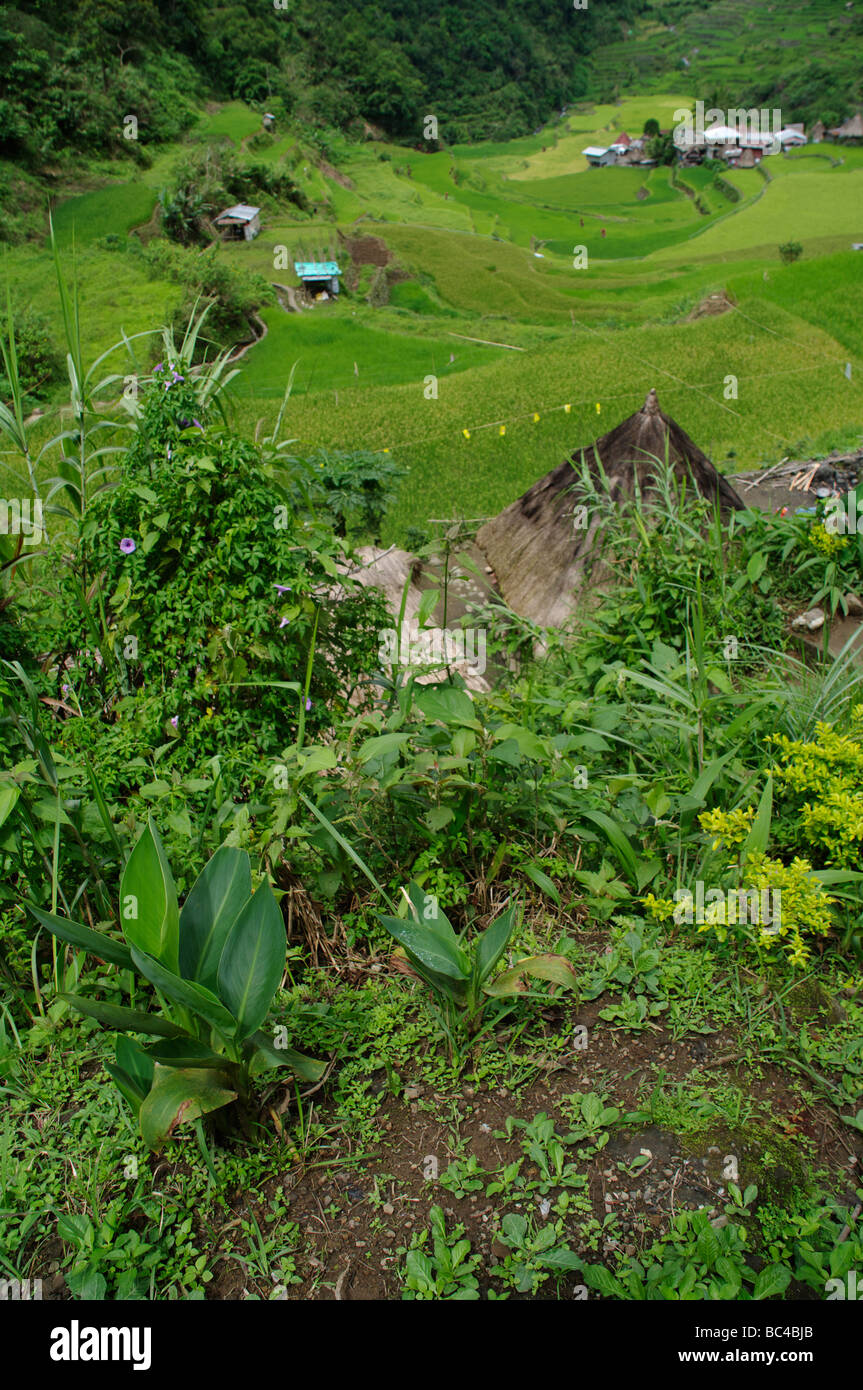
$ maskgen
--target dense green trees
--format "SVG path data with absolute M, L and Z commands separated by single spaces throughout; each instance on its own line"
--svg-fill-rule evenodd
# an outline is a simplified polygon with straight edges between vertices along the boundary
M 425 115 L 436 114 L 444 141 L 504 140 L 535 129 L 559 106 L 583 97 L 608 95 L 591 68 L 591 54 L 600 44 L 617 42 L 637 14 L 650 10 L 650 0 L 608 0 L 580 9 L 559 0 L 341 0 L 103 0 L 66 0 L 60 21 L 54 0 L 0 2 L 0 156 L 37 166 L 65 150 L 135 154 L 139 146 L 123 138 L 123 115 L 136 114 L 141 144 L 174 138 L 191 122 L 195 100 L 239 98 L 320 124 L 360 130 L 364 120 L 405 142 L 421 141 Z M 859 86 L 852 52 L 839 51 L 828 62 L 797 59 L 777 72 L 769 63 L 760 79 L 717 105 L 779 105 L 803 119 L 843 120 Z M 688 0 L 674 0 L 664 20 L 678 19 L 692 7 Z
M 189 98 L 210 94 L 281 106 L 325 123 L 345 126 L 364 118 L 402 139 L 421 138 L 423 116 L 436 113 L 446 139 L 502 138 L 524 132 L 546 119 L 555 107 L 586 92 L 588 80 L 587 57 L 602 29 L 593 9 L 568 9 L 555 0 L 478 0 L 469 7 L 446 0 L 294 0 L 285 8 L 240 0 L 68 0 L 59 26 L 52 0 L 19 0 L 0 8 L 0 156 L 37 163 L 64 150 L 131 152 L 123 138 L 123 116 L 135 112 L 142 143 L 174 137 L 190 119 Z M 601 24 L 638 9 L 642 0 L 607 0 Z

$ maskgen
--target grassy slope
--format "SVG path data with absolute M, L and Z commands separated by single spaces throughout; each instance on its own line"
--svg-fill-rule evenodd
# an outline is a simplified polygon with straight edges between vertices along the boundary
M 718 463 L 769 460 L 806 446 L 800 431 L 801 384 L 807 387 L 807 428 L 826 437 L 839 426 L 860 426 L 859 392 L 842 375 L 842 364 L 830 336 L 807 326 L 803 330 L 785 310 L 749 299 L 740 306 L 762 326 L 735 314 L 689 324 L 610 331 L 576 331 L 563 341 L 504 357 L 441 382 L 439 400 L 425 400 L 421 381 L 369 391 L 359 387 L 334 397 L 310 396 L 292 402 L 289 431 L 309 445 L 317 442 L 387 448 L 412 471 L 387 532 L 390 540 L 421 518 L 457 515 L 491 515 L 578 444 L 586 444 L 640 405 L 654 384 L 662 402 Z M 730 372 L 738 377 L 738 400 L 724 402 L 724 379 Z

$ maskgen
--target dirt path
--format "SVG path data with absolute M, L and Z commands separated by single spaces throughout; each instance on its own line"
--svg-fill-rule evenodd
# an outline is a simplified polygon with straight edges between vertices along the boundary
M 281 306 L 286 312 L 293 313 L 302 313 L 303 309 L 300 303 L 297 288 L 284 285 L 277 282 L 272 282 Z

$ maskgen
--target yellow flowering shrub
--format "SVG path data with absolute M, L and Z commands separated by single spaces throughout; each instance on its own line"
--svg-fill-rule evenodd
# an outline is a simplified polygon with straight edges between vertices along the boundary
M 639 900 L 655 921 L 664 922 L 673 917 L 678 904 L 669 899 L 657 899 L 652 892 Z
M 765 962 L 783 961 L 795 968 L 804 968 L 810 959 L 813 942 L 830 934 L 833 924 L 830 910 L 836 899 L 830 896 L 813 876 L 809 860 L 797 854 L 788 864 L 763 852 L 750 852 L 742 866 L 730 854 L 716 876 L 728 881 L 735 869 L 739 877 L 733 886 L 719 888 L 698 883 L 696 895 L 688 894 L 685 902 L 648 894 L 639 900 L 654 921 L 683 920 L 696 923 L 698 932 L 711 934 L 718 944 L 731 940 L 752 950 Z M 745 842 L 755 815 L 754 807 L 727 812 L 717 809 L 699 816 L 701 827 L 714 836 L 713 849 L 731 851 Z
M 803 858 L 795 857 L 789 865 L 761 853 L 753 853 L 747 857 L 743 873 L 743 889 L 769 892 L 771 904 L 777 893 L 780 909 L 775 920 L 768 924 L 747 922 L 726 923 L 723 903 L 712 904 L 705 909 L 705 922 L 699 925 L 699 932 L 714 931 L 718 941 L 725 941 L 733 925 L 768 960 L 786 959 L 791 966 L 804 968 L 812 952 L 808 939 L 829 935 L 832 925 L 830 906 L 835 901 L 811 875 L 811 865 Z
M 833 558 L 837 555 L 847 546 L 849 537 L 829 530 L 821 522 L 812 526 L 809 531 L 809 540 L 812 547 L 820 554 L 828 558 Z
M 742 845 L 748 836 L 755 814 L 755 808 L 750 806 L 745 810 L 733 810 L 728 812 L 717 809 L 710 812 L 703 813 L 699 818 L 702 828 L 714 834 L 713 849 L 725 848 L 734 845 Z
M 772 769 L 777 790 L 786 793 L 780 804 L 781 817 L 773 829 L 781 843 L 788 844 L 802 840 L 816 852 L 815 858 L 828 868 L 858 867 L 863 849 L 863 704 L 853 710 L 851 733 L 840 735 L 830 723 L 818 722 L 812 742 L 795 741 L 783 735 L 774 735 L 770 740 L 781 754 L 781 761 Z

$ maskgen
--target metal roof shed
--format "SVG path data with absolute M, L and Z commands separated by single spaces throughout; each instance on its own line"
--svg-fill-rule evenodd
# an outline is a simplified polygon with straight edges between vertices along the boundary
M 328 293 L 337 296 L 339 292 L 339 277 L 341 273 L 338 263 L 332 261 L 320 262 L 295 262 L 294 267 L 296 275 L 303 283 L 304 288 L 314 295 Z
M 239 204 L 226 209 L 215 218 L 215 225 L 230 239 L 242 239 L 248 241 L 252 240 L 260 232 L 259 207 Z

